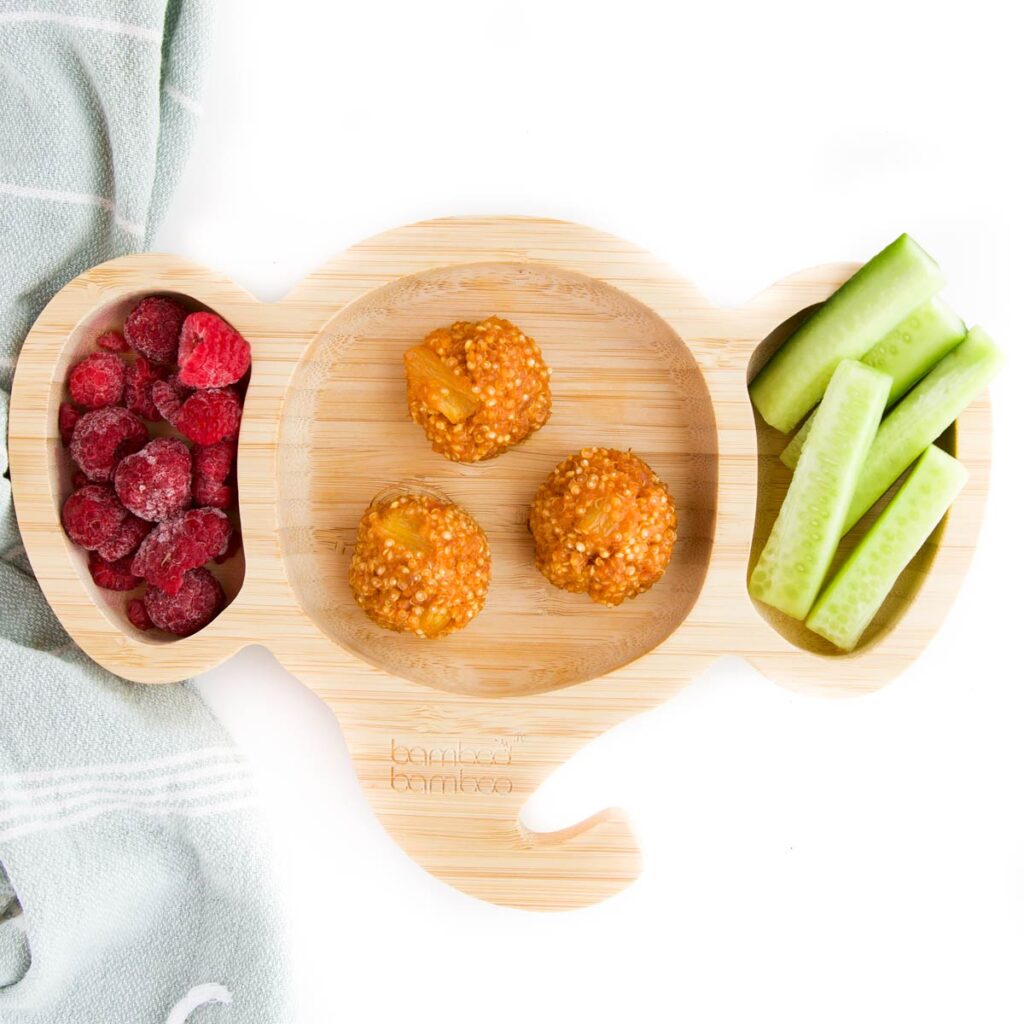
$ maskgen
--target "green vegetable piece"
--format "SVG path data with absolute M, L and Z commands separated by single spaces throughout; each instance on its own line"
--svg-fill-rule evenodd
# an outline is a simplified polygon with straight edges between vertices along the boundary
M 862 267 L 804 322 L 766 365 L 749 388 L 753 403 L 767 423 L 786 434 L 793 430 L 821 398 L 839 362 L 844 359 L 859 360 L 878 340 L 940 290 L 944 282 L 937 263 L 905 233 Z
M 864 465 L 846 517 L 843 533 L 851 529 L 897 479 L 976 397 L 995 375 L 1002 362 L 1002 354 L 987 333 L 979 327 L 973 327 L 963 341 L 939 362 L 888 414 L 882 422 Z
M 860 361 L 891 376 L 894 380 L 886 407 L 891 407 L 924 375 L 941 359 L 964 339 L 966 328 L 961 318 L 937 296 L 912 313 L 869 350 Z M 815 414 L 813 411 L 780 455 L 782 462 L 791 469 L 795 467 Z
M 878 426 L 891 384 L 889 377 L 854 360 L 841 361 L 829 384 L 775 524 L 750 578 L 749 589 L 751 596 L 801 621 L 809 612 L 835 554 L 849 503 L 865 458 Z
M 807 627 L 847 652 L 853 649 L 876 614 L 901 573 L 934 530 L 962 488 L 969 474 L 955 458 L 931 444 L 918 461 L 901 487 L 822 593 L 806 621 Z

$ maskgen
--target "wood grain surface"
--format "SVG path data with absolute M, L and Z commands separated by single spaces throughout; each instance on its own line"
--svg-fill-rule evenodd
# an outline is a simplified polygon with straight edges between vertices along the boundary
M 853 695 L 882 687 L 912 661 L 939 627 L 969 564 L 987 493 L 990 427 L 987 397 L 975 402 L 942 441 L 970 470 L 969 484 L 927 546 L 910 565 L 859 649 L 847 655 L 748 599 L 745 578 L 784 493 L 789 474 L 777 459 L 783 437 L 757 420 L 746 395 L 748 377 L 805 314 L 857 269 L 853 263 L 817 267 L 781 281 L 738 309 L 717 309 L 675 272 L 626 242 L 584 227 L 550 220 L 475 217 L 432 221 L 400 228 L 357 245 L 318 270 L 277 304 L 262 304 L 223 276 L 170 255 L 142 254 L 102 264 L 71 282 L 47 305 L 25 343 L 15 378 L 10 425 L 12 480 L 24 543 L 46 596 L 69 633 L 93 659 L 125 678 L 148 683 L 172 682 L 209 669 L 249 644 L 262 644 L 331 706 L 339 718 L 365 794 L 389 832 L 428 872 L 481 899 L 531 909 L 563 909 L 593 904 L 625 887 L 639 873 L 639 853 L 623 814 L 612 809 L 559 833 L 535 834 L 520 823 L 520 808 L 545 778 L 588 741 L 628 717 L 663 702 L 720 655 L 738 654 L 779 684 L 816 695 Z M 58 512 L 71 484 L 55 423 L 68 367 L 139 298 L 154 291 L 181 295 L 224 316 L 252 342 L 254 363 L 240 436 L 238 477 L 245 554 L 225 580 L 233 602 L 206 630 L 179 641 L 138 633 L 123 619 L 119 597 L 95 590 L 82 555 L 62 533 Z M 536 486 L 563 456 L 595 443 L 634 449 L 667 481 L 680 509 L 680 538 L 667 576 L 646 595 L 616 610 L 551 588 L 534 569 L 524 520 Z M 346 583 L 355 523 L 374 494 L 393 485 L 429 486 L 464 504 L 487 531 L 494 554 L 494 577 L 486 609 L 464 632 L 434 643 L 377 630 L 357 610 Z M 552 370 L 554 412 L 548 425 L 516 449 L 490 462 L 464 467 L 434 454 L 406 411 L 400 353 L 436 326 L 497 313 L 536 337 Z

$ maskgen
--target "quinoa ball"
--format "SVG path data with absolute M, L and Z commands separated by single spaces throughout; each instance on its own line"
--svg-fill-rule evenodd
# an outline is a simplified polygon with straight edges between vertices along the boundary
M 535 542 L 537 568 L 553 585 L 573 593 L 586 592 L 594 602 L 613 607 L 648 590 L 662 576 L 669 563 L 678 531 L 675 504 L 664 483 L 642 459 L 630 452 L 601 448 L 586 448 L 562 461 L 540 487 L 530 508 L 529 527 Z
M 453 461 L 472 462 L 495 457 L 526 438 L 546 423 L 551 411 L 550 372 L 535 341 L 507 320 L 492 316 L 478 323 L 458 322 L 430 333 L 423 342 L 405 353 L 408 405 L 413 420 L 423 428 L 434 449 Z
M 466 626 L 483 608 L 491 577 L 491 559 L 488 541 L 481 527 L 463 508 L 447 500 L 421 493 L 409 493 L 375 500 L 361 517 L 350 572 L 350 583 L 356 602 L 378 626 L 427 638 L 443 637 Z

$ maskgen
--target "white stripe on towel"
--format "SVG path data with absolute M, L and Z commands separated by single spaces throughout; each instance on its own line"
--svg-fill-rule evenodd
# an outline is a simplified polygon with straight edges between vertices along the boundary
M 97 206 L 112 214 L 115 224 L 128 233 L 140 237 L 145 236 L 145 226 L 127 221 L 117 212 L 113 201 L 102 195 L 22 186 L 0 181 L 0 193 L 23 198 L 57 202 L 74 205 Z
M 122 791 L 144 791 L 202 781 L 225 775 L 251 776 L 251 772 L 246 762 L 236 760 L 215 763 L 196 768 L 176 769 L 158 776 L 147 778 L 74 779 L 47 785 L 27 787 L 10 783 L 0 790 L 0 806 L 6 801 L 13 803 L 24 803 L 48 799 L 58 796 L 90 791 L 100 787 L 114 787 Z
M 175 101 L 184 109 L 198 117 L 203 116 L 203 107 L 196 101 L 173 86 L 165 85 L 163 89 L 166 95 Z
M 59 24 L 68 27 L 108 32 L 157 43 L 163 42 L 161 32 L 152 28 L 105 19 L 82 16 L 60 14 L 53 12 L 26 10 L 0 14 L 0 23 L 37 23 L 42 22 Z
M 98 789 L 68 797 L 58 797 L 38 802 L 26 803 L 0 810 L 0 828 L 11 827 L 10 822 L 25 819 L 56 818 L 89 806 L 101 807 L 113 803 L 139 807 L 193 803 L 211 798 L 252 792 L 252 783 L 250 778 L 244 776 L 179 790 L 164 789 L 153 793 L 131 793 L 116 789 Z
M 121 810 L 131 811 L 156 817 L 168 817 L 197 818 L 253 807 L 256 797 L 249 795 L 208 805 L 177 807 L 140 807 L 128 802 L 86 809 L 76 814 L 60 818 L 25 822 L 0 831 L 0 842 L 8 841 L 30 834 L 60 830 L 95 818 L 105 813 Z
M 214 983 L 206 983 L 192 988 L 172 1009 L 165 1024 L 184 1024 L 192 1012 L 201 1006 L 214 1002 L 228 1005 L 232 1004 L 232 993 L 222 985 Z
M 15 786 L 85 776 L 99 776 L 113 774 L 135 775 L 148 771 L 153 771 L 212 760 L 217 758 L 245 763 L 237 748 L 225 745 L 216 745 L 154 759 L 67 767 L 0 775 L 0 789 L 7 782 Z

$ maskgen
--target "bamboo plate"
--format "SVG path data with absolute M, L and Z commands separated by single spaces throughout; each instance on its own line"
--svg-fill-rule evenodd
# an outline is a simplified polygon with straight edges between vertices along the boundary
M 817 694 L 858 694 L 884 685 L 912 661 L 940 625 L 970 560 L 987 487 L 990 424 L 987 400 L 976 402 L 944 439 L 972 473 L 967 489 L 901 581 L 859 651 L 840 657 L 801 626 L 775 619 L 746 596 L 746 576 L 784 493 L 788 473 L 777 459 L 783 438 L 756 420 L 745 392 L 748 378 L 814 304 L 822 302 L 856 267 L 850 263 L 818 267 L 785 279 L 737 310 L 718 309 L 652 256 L 615 238 L 571 223 L 518 218 L 466 218 L 427 222 L 384 233 L 335 258 L 276 304 L 262 304 L 228 279 L 176 257 L 148 253 L 114 260 L 77 277 L 49 303 L 27 339 L 16 373 L 10 425 L 12 480 L 24 543 L 45 594 L 71 636 L 97 662 L 129 680 L 164 684 L 209 669 L 249 644 L 262 644 L 336 711 L 367 797 L 387 829 L 411 856 L 437 877 L 481 899 L 524 908 L 561 909 L 591 904 L 618 892 L 639 873 L 638 849 L 622 812 L 610 809 L 563 831 L 539 835 L 520 824 L 519 810 L 547 775 L 591 739 L 628 717 L 663 702 L 720 655 L 737 654 L 783 685 Z M 83 555 L 60 530 L 59 510 L 71 484 L 55 425 L 67 370 L 139 297 L 156 291 L 180 294 L 223 315 L 253 343 L 253 370 L 241 429 L 238 470 L 244 550 L 227 582 L 233 601 L 211 625 L 190 639 L 160 640 L 133 630 L 119 609 L 123 598 L 93 588 Z M 551 588 L 533 568 L 525 513 L 536 487 L 558 460 L 586 444 L 635 449 L 667 481 L 681 512 L 680 537 L 669 572 L 653 590 L 616 610 Z M 466 631 L 434 644 L 377 630 L 357 609 L 346 585 L 348 561 L 359 515 L 378 490 L 395 483 L 430 485 L 465 505 L 487 530 L 495 562 L 487 609 Z M 406 411 L 401 352 L 437 325 L 495 314 L 505 315 L 537 338 L 552 369 L 554 412 L 548 425 L 519 447 L 491 462 L 458 466 L 433 453 Z

